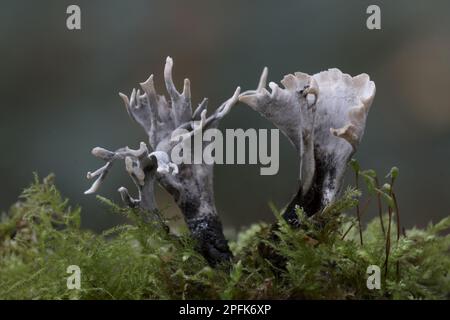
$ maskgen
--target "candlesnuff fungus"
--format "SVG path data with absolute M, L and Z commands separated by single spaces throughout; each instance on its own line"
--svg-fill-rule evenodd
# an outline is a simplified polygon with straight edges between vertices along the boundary
M 336 198 L 341 189 L 347 163 L 356 150 L 364 133 L 366 118 L 375 94 L 375 85 L 366 73 L 353 77 L 343 73 L 337 69 L 331 69 L 312 75 L 298 72 L 286 75 L 281 81 L 283 89 L 273 82 L 269 82 L 270 92 L 265 88 L 269 69 L 264 68 L 257 89 L 243 92 L 238 99 L 253 108 L 279 128 L 288 138 L 297 150 L 300 162 L 299 179 L 299 190 L 287 207 L 283 215 L 287 221 L 294 225 L 298 224 L 295 207 L 300 206 L 310 216 L 320 211 Z
M 301 206 L 310 217 L 335 200 L 341 189 L 347 163 L 357 148 L 362 138 L 368 112 L 375 94 L 375 85 L 365 73 L 352 77 L 335 68 L 311 76 L 300 72 L 287 75 L 281 81 L 283 89 L 273 82 L 269 82 L 270 92 L 265 88 L 269 69 L 264 68 L 257 89 L 240 93 L 240 88 L 211 115 L 206 117 L 207 101 L 206 97 L 193 113 L 191 106 L 190 81 L 185 79 L 182 93 L 178 92 L 172 80 L 173 60 L 168 56 L 164 71 L 164 78 L 170 101 L 156 93 L 152 75 L 144 82 L 140 84 L 143 91 L 133 89 L 130 98 L 120 93 L 128 113 L 145 131 L 149 139 L 150 153 L 144 142 L 137 151 L 124 147 L 113 152 L 95 147 L 91 153 L 107 162 L 104 166 L 92 173 L 88 173 L 88 178 L 98 177 L 87 193 L 95 193 L 104 179 L 114 160 L 121 159 L 125 161 L 126 169 L 138 188 L 138 199 L 132 198 L 123 186 L 119 190 L 124 203 L 130 207 L 139 207 L 150 211 L 155 210 L 154 185 L 155 180 L 172 195 L 182 212 L 193 237 L 198 242 L 198 249 L 212 266 L 230 260 L 232 256 L 223 232 L 214 201 L 212 165 L 204 163 L 198 164 L 183 163 L 176 166 L 170 157 L 175 147 L 192 139 L 204 129 L 217 127 L 219 120 L 224 117 L 238 100 L 244 102 L 276 125 L 288 138 L 297 150 L 300 162 L 299 189 L 282 215 L 292 225 L 299 225 L 295 209 Z M 189 148 L 191 159 L 195 150 Z M 203 142 L 203 150 L 209 143 Z
M 223 234 L 222 225 L 217 212 L 214 201 L 213 182 L 213 166 L 206 164 L 188 164 L 184 163 L 176 166 L 168 160 L 172 150 L 177 144 L 192 138 L 201 129 L 217 127 L 219 120 L 224 117 L 238 100 L 240 88 L 211 115 L 207 118 L 207 98 L 203 100 L 193 113 L 191 106 L 191 96 L 189 79 L 185 79 L 182 93 L 178 92 L 172 80 L 173 60 L 167 56 L 164 72 L 165 85 L 171 101 L 156 93 L 153 81 L 153 75 L 140 85 L 143 91 L 133 89 L 130 98 L 120 93 L 128 113 L 145 131 L 149 139 L 149 145 L 152 151 L 149 155 L 145 144 L 141 144 L 140 151 L 133 151 L 127 148 L 118 150 L 114 153 L 103 149 L 95 148 L 93 154 L 108 162 L 105 166 L 87 177 L 100 176 L 88 193 L 92 193 L 96 191 L 113 161 L 118 158 L 125 159 L 127 169 L 139 189 L 139 200 L 132 199 L 125 188 L 118 189 L 127 205 L 132 206 L 138 205 L 145 209 L 151 210 L 156 208 L 154 198 L 154 178 L 172 195 L 183 215 L 193 237 L 198 242 L 198 249 L 211 265 L 230 260 L 232 255 L 227 242 Z M 190 131 L 178 136 L 180 139 L 173 139 L 172 135 L 176 135 L 178 128 Z M 203 148 L 208 144 L 204 143 Z

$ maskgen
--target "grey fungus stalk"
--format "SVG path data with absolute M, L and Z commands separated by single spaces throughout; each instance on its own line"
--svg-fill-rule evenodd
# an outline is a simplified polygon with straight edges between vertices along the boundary
M 248 105 L 270 121 L 284 133 L 297 150 L 300 164 L 299 177 L 299 189 L 285 210 L 284 216 L 287 221 L 294 225 L 299 224 L 295 210 L 297 206 L 302 207 L 307 215 L 311 216 L 324 209 L 327 205 L 335 200 L 341 190 L 347 163 L 356 150 L 363 136 L 366 120 L 375 92 L 375 85 L 366 73 L 353 77 L 343 73 L 337 69 L 331 69 L 312 75 L 299 72 L 286 75 L 281 82 L 284 88 L 280 88 L 277 84 L 270 82 L 271 93 L 266 88 L 268 71 L 266 67 L 260 78 L 259 84 L 256 90 L 246 91 L 240 95 L 240 101 Z
M 143 92 L 133 89 L 130 97 L 120 93 L 129 116 L 141 126 L 148 136 L 150 149 L 154 151 L 147 156 L 145 144 L 141 144 L 140 151 L 130 155 L 130 149 L 120 149 L 114 153 L 103 149 L 96 148 L 94 154 L 107 162 L 106 166 L 87 176 L 99 176 L 93 187 L 87 193 L 94 193 L 103 180 L 113 161 L 118 158 L 125 159 L 127 170 L 138 187 L 139 193 L 139 199 L 134 199 L 130 197 L 127 190 L 123 188 L 118 189 L 128 207 L 138 205 L 145 209 L 151 210 L 156 208 L 153 189 L 155 180 L 170 193 L 179 207 L 191 232 L 193 238 L 197 241 L 198 249 L 210 264 L 214 266 L 231 259 L 232 255 L 223 233 L 222 225 L 215 206 L 213 187 L 213 166 L 206 164 L 193 164 L 183 163 L 177 166 L 170 162 L 170 155 L 173 148 L 177 145 L 189 139 L 193 139 L 194 135 L 204 129 L 216 127 L 221 119 L 228 113 L 238 100 L 240 92 L 239 86 L 232 96 L 216 109 L 211 115 L 207 116 L 207 101 L 206 97 L 192 113 L 191 103 L 190 80 L 185 78 L 183 92 L 178 92 L 172 79 L 173 60 L 168 56 L 164 70 L 164 78 L 167 91 L 169 95 L 169 101 L 162 95 L 157 94 L 154 86 L 153 75 L 140 85 Z M 178 129 L 183 129 L 182 134 L 177 135 Z M 203 149 L 209 143 L 204 142 Z

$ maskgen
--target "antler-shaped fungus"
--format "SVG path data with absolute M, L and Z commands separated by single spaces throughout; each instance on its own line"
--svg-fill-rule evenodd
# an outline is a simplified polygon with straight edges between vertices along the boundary
M 307 74 L 298 72 L 286 75 L 281 81 L 283 88 L 272 82 L 268 83 L 272 91 L 265 90 L 268 72 L 266 67 L 261 76 L 257 90 L 245 91 L 240 96 L 240 100 L 250 106 L 276 125 L 288 138 L 298 151 L 300 162 L 300 185 L 299 190 L 287 207 L 284 216 L 291 224 L 298 224 L 295 206 L 303 207 L 308 216 L 320 211 L 336 198 L 341 188 L 347 163 L 357 148 L 361 140 L 365 127 L 366 118 L 375 94 L 375 85 L 366 73 L 353 77 L 343 73 L 337 69 L 331 69 L 311 76 Z
M 182 94 L 178 92 L 172 80 L 173 61 L 169 56 L 166 61 L 164 72 L 165 85 L 171 101 L 156 93 L 152 75 L 144 82 L 140 84 L 143 94 L 138 90 L 133 89 L 130 98 L 123 94 L 119 94 L 123 100 L 128 113 L 145 131 L 149 138 L 150 147 L 156 151 L 151 154 L 166 155 L 162 157 L 155 157 L 163 162 L 157 167 L 162 169 L 164 165 L 171 167 L 169 157 L 174 147 L 193 138 L 197 132 L 207 128 L 216 127 L 220 119 L 224 117 L 238 100 L 240 91 L 239 86 L 232 97 L 226 101 L 210 116 L 206 118 L 207 106 L 206 97 L 192 114 L 191 105 L 190 80 L 185 78 Z M 155 174 L 157 180 L 173 197 L 182 212 L 193 237 L 197 241 L 199 250 L 212 266 L 231 259 L 232 255 L 222 231 L 222 225 L 218 216 L 214 201 L 213 182 L 213 165 L 203 164 L 180 163 L 177 168 L 177 174 L 172 174 L 171 170 L 157 170 Z M 153 197 L 153 190 L 148 187 L 146 190 L 142 189 L 142 197 Z M 130 168 L 142 168 L 143 164 L 135 160 Z M 128 199 L 127 191 L 122 189 L 123 196 Z M 139 170 L 135 175 L 142 178 L 141 172 Z M 194 156 L 194 150 L 189 150 L 191 154 L 187 156 Z M 107 163 L 105 167 L 106 172 L 110 165 Z M 133 205 L 134 201 L 130 199 L 129 204 Z M 138 184 L 143 180 L 138 178 Z M 147 177 L 145 171 L 143 176 Z M 99 181 L 104 178 L 100 176 Z M 203 148 L 207 145 L 203 143 Z

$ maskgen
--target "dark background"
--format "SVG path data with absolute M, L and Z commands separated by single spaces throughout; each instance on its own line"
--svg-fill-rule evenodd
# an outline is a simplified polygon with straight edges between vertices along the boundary
M 145 138 L 143 131 L 129 119 L 117 92 L 127 93 L 154 72 L 159 93 L 164 93 L 162 77 L 165 58 L 169 54 L 175 61 L 174 78 L 180 89 L 183 78 L 190 77 L 194 104 L 206 96 L 210 98 L 210 108 L 214 108 L 231 95 L 238 84 L 245 90 L 254 88 L 264 65 L 270 66 L 269 79 L 278 82 L 285 74 L 300 70 L 311 74 L 334 66 L 351 75 L 367 72 L 376 83 L 377 93 L 368 120 L 365 136 L 356 156 L 364 168 L 372 168 L 383 175 L 395 164 L 401 169 L 397 187 L 402 217 L 407 226 L 422 225 L 448 215 L 450 206 L 450 86 L 450 2 L 445 1 L 235 1 L 39 1 L 2 0 L 0 6 L 0 210 L 7 210 L 31 179 L 33 170 L 44 176 L 51 172 L 56 174 L 58 188 L 74 203 L 83 206 L 83 226 L 98 230 L 111 226 L 121 220 L 111 214 L 92 196 L 82 195 L 91 183 L 85 179 L 86 172 L 97 168 L 102 164 L 90 154 L 91 147 L 98 146 L 114 149 L 126 145 L 137 147 Z M 219 165 L 215 167 L 216 203 L 226 227 L 247 225 L 258 220 L 271 221 L 272 215 L 267 205 L 270 200 L 280 207 L 285 204 L 297 187 L 298 165 L 294 150 L 281 134 L 280 172 L 274 176 L 259 176 L 259 166 Z M 270 124 L 246 106 L 238 104 L 221 124 L 221 128 L 271 128 Z M 118 201 L 117 189 L 121 184 L 135 190 L 120 165 L 116 165 L 99 193 Z M 69 31 L 66 27 L 66 9 L 69 4 L 79 4 L 82 14 L 82 31 Z M 366 29 L 366 9 L 369 4 L 379 4 L 382 14 L 382 29 L 374 31 Z M 158 204 L 172 213 L 178 211 L 167 194 L 159 190 Z M 367 218 L 376 214 L 371 210 Z

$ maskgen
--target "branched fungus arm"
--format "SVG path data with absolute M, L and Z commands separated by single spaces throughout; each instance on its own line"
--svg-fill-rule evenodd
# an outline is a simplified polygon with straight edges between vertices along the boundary
M 157 171 L 175 174 L 178 170 L 177 166 L 169 161 L 168 156 L 163 152 L 157 152 L 149 153 L 148 149 L 145 143 L 141 142 L 140 148 L 135 150 L 127 147 L 119 149 L 113 152 L 103 148 L 97 147 L 92 150 L 92 155 L 105 161 L 105 165 L 93 172 L 88 172 L 87 177 L 89 179 L 97 178 L 90 188 L 84 194 L 91 194 L 96 193 L 104 180 L 114 161 L 119 160 L 124 160 L 125 164 L 125 168 L 135 184 L 138 190 L 138 198 L 131 197 L 128 191 L 125 187 L 120 187 L 118 190 L 125 205 L 132 207 L 140 207 L 151 212 L 156 209 L 156 203 L 154 197 L 154 188 L 155 174 Z

